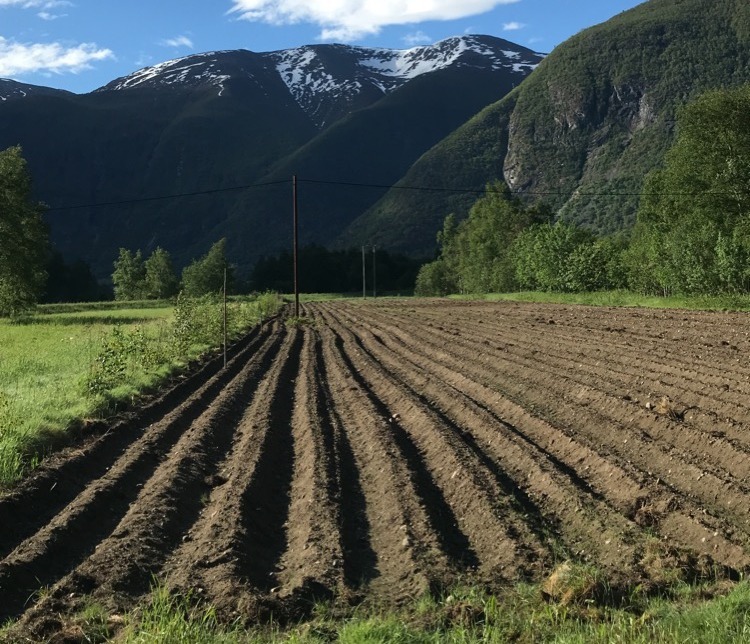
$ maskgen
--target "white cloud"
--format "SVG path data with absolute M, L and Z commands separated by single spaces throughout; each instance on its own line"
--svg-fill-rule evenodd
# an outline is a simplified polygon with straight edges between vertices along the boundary
M 59 43 L 19 43 L 0 36 L 0 76 L 15 76 L 33 72 L 76 73 L 91 68 L 91 63 L 113 58 L 114 54 L 111 50 L 98 47 L 94 44 L 85 43 L 72 47 L 67 47 Z
M 407 46 L 412 47 L 418 45 L 432 42 L 432 38 L 420 30 L 416 32 L 408 34 L 402 38 L 403 41 Z
M 45 11 L 41 11 L 36 14 L 40 18 L 47 21 L 50 21 L 67 16 L 67 14 L 55 14 Z
M 429 20 L 453 20 L 484 13 L 501 5 L 514 3 L 521 0 L 317 0 L 312 2 L 308 0 L 231 0 L 232 6 L 229 12 L 236 14 L 242 19 L 280 25 L 304 22 L 319 24 L 322 29 L 320 36 L 321 40 L 340 40 L 347 41 L 378 33 L 383 26 L 413 24 Z
M 526 25 L 520 22 L 512 21 L 514 22 L 503 23 L 503 31 L 515 31 L 523 29 Z
M 160 44 L 164 46 L 177 48 L 182 47 L 194 48 L 194 44 L 190 38 L 184 35 L 160 41 Z
M 19 6 L 26 9 L 33 8 L 40 8 L 45 10 L 63 7 L 73 6 L 73 3 L 68 0 L 0 0 L 0 7 L 4 7 Z

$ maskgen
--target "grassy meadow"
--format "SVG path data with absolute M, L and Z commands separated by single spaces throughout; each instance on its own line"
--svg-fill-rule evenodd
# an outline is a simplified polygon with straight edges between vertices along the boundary
M 51 305 L 19 320 L 0 320 L 0 490 L 12 486 L 40 461 L 46 453 L 66 441 L 66 430 L 89 419 L 106 417 L 134 402 L 140 394 L 157 386 L 185 365 L 221 343 L 223 318 L 220 304 L 209 300 L 193 300 L 180 303 L 98 303 L 90 305 Z M 273 314 L 280 304 L 279 298 L 274 295 L 233 300 L 229 306 L 229 334 L 234 337 L 257 322 L 260 316 Z

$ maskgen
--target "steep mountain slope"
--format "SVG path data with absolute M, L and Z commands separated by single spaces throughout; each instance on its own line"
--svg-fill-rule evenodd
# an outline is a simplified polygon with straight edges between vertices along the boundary
M 659 164 L 672 139 L 676 109 L 705 90 L 750 82 L 750 5 L 744 0 L 651 0 L 602 24 L 584 31 L 556 48 L 523 84 L 497 104 L 493 104 L 423 156 L 402 179 L 402 185 L 454 187 L 479 189 L 491 180 L 505 180 L 512 189 L 533 200 L 546 200 L 559 210 L 561 217 L 605 233 L 632 226 L 644 175 Z M 476 196 L 469 194 L 446 195 L 393 189 L 340 237 L 343 244 L 374 237 L 390 248 L 424 252 L 434 247 L 434 235 L 449 212 L 463 217 Z
M 445 69 L 416 79 L 369 107 L 350 114 L 281 161 L 264 181 L 288 180 L 293 174 L 299 175 L 300 238 L 302 242 L 330 245 L 358 214 L 363 212 L 383 195 L 386 190 L 365 186 L 361 184 L 391 185 L 404 174 L 418 157 L 486 105 L 501 97 L 511 89 L 511 80 L 499 74 L 494 83 L 487 82 L 486 72 L 475 69 Z M 290 211 L 289 188 L 280 191 L 270 188 L 261 210 L 258 195 L 249 192 L 239 199 L 223 230 L 232 231 L 229 245 L 251 257 L 268 250 L 268 244 L 274 239 L 282 247 L 287 246 L 290 233 Z M 267 212 L 280 213 L 278 217 L 267 217 Z M 252 232 L 263 229 L 263 236 Z
M 380 50 L 334 45 L 320 45 L 260 54 L 247 51 L 212 52 L 163 63 L 116 80 L 89 95 L 32 95 L 0 103 L 0 148 L 20 143 L 29 162 L 39 197 L 55 207 L 105 203 L 109 206 L 53 209 L 49 215 L 53 239 L 65 257 L 89 260 L 99 276 L 109 275 L 118 247 L 141 248 L 146 254 L 159 244 L 171 252 L 179 265 L 204 252 L 217 238 L 227 235 L 232 259 L 241 267 L 250 267 L 261 254 L 288 245 L 289 182 L 293 173 L 324 180 L 391 183 L 401 177 L 417 158 L 476 112 L 503 96 L 539 63 L 543 56 L 498 38 L 468 36 L 406 51 Z M 343 193 L 339 189 L 315 197 L 308 191 L 304 240 L 327 243 L 381 195 L 371 191 Z M 259 184 L 266 187 L 160 200 L 149 198 Z

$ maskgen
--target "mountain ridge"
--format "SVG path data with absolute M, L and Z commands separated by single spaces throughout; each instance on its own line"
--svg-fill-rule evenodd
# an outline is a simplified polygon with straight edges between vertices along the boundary
M 258 53 L 247 50 L 224 50 L 195 54 L 159 63 L 114 80 L 93 92 L 121 91 L 141 87 L 157 88 L 176 85 L 194 87 L 219 87 L 218 96 L 223 95 L 225 82 L 238 79 L 255 80 L 257 74 L 267 75 L 275 70 L 297 102 L 319 127 L 324 127 L 331 122 L 320 115 L 326 113 L 321 96 L 334 96 L 335 101 L 357 106 L 360 94 L 379 90 L 385 96 L 416 77 L 450 67 L 468 67 L 491 68 L 496 71 L 503 69 L 522 77 L 538 65 L 545 55 L 500 38 L 471 35 L 444 39 L 434 44 L 401 50 L 333 44 L 329 45 L 308 45 L 289 49 Z

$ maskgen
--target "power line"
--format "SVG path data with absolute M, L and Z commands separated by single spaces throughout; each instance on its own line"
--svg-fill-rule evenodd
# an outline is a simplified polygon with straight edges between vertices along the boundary
M 189 192 L 102 202 L 96 202 L 64 206 L 47 207 L 47 212 L 55 212 L 135 204 L 190 197 L 209 195 L 279 185 L 289 185 L 293 180 L 288 179 L 259 183 Z M 374 189 L 483 195 L 488 194 L 509 194 L 504 190 L 494 190 L 490 188 L 453 188 L 433 186 L 423 186 L 392 184 L 383 184 L 297 178 L 298 183 Z M 575 192 L 568 198 L 583 197 L 637 197 L 650 196 L 695 197 L 702 195 L 729 195 L 734 193 L 708 191 L 700 193 L 654 193 L 632 192 Z M 566 197 L 566 193 L 555 191 L 526 191 L 516 190 L 510 191 L 510 195 L 545 196 Z
M 260 187 L 287 184 L 289 180 L 281 180 L 279 181 L 269 182 L 198 191 L 165 195 L 129 199 L 116 201 L 104 202 L 97 202 L 86 204 L 81 204 L 66 206 L 51 207 L 47 208 L 47 212 L 51 212 L 65 210 L 69 210 L 126 205 L 164 200 L 213 194 L 250 189 Z

